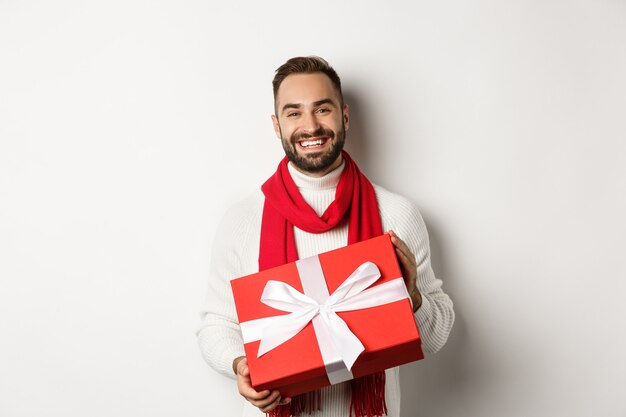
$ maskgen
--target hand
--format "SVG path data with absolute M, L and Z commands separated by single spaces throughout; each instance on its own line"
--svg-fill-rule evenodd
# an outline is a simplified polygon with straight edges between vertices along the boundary
M 235 371 L 237 378 L 237 384 L 239 392 L 245 399 L 258 408 L 265 414 L 280 405 L 288 404 L 291 400 L 290 398 L 281 399 L 280 393 L 276 390 L 271 391 L 267 390 L 258 392 L 252 387 L 246 357 L 238 357 L 233 362 L 233 370 Z
M 415 257 L 407 245 L 396 235 L 394 231 L 387 231 L 391 238 L 391 241 L 394 246 L 396 253 L 402 272 L 407 290 L 411 298 L 413 305 L 413 312 L 417 311 L 421 305 L 422 301 L 422 297 L 416 285 L 417 267 Z

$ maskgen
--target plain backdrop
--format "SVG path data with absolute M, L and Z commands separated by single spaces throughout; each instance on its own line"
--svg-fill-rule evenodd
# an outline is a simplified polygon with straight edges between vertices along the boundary
M 209 256 L 217 224 L 229 206 L 259 186 L 271 174 L 283 153 L 271 127 L 273 71 L 290 56 L 315 54 L 327 58 L 343 78 L 346 99 L 352 107 L 348 149 L 371 180 L 412 199 L 421 210 L 430 232 L 434 268 L 455 303 L 457 321 L 446 347 L 436 355 L 403 368 L 403 417 L 483 417 L 487 416 L 624 417 L 626 377 L 624 317 L 626 226 L 626 2 L 619 0 L 557 1 L 239 1 L 0 1 L 0 415 L 4 417 L 238 416 L 240 402 L 233 382 L 210 369 L 202 360 L 194 336 L 207 283 Z

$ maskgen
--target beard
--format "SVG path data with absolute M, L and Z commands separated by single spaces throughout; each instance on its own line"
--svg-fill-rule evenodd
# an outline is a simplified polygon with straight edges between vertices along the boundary
M 281 135 L 281 142 L 286 155 L 293 164 L 302 171 L 312 173 L 316 173 L 323 172 L 335 162 L 341 153 L 343 149 L 345 141 L 345 128 L 343 122 L 341 129 L 336 133 L 329 129 L 321 128 L 311 134 L 301 133 L 293 134 L 287 139 Z M 298 141 L 314 137 L 322 137 L 320 136 L 328 137 L 331 145 L 327 151 L 322 151 L 313 153 L 299 154 L 297 150 L 297 145 Z

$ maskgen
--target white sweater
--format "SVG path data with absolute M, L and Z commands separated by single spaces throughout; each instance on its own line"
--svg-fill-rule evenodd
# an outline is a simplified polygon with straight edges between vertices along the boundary
M 245 355 L 229 281 L 258 271 L 260 233 L 264 196 L 260 191 L 232 208 L 223 219 L 213 246 L 208 291 L 205 305 L 201 313 L 202 321 L 197 333 L 202 355 L 209 365 L 219 372 L 234 379 L 232 365 L 234 358 Z M 442 281 L 436 278 L 431 268 L 429 242 L 426 227 L 417 209 L 405 198 L 374 185 L 384 231 L 393 230 L 411 249 L 417 260 L 417 286 L 422 295 L 422 305 L 415 314 L 422 339 L 423 349 L 427 354 L 436 352 L 445 344 L 454 321 L 453 301 L 441 290 Z M 320 216 L 334 199 L 336 187 L 344 165 L 323 177 L 315 178 L 299 173 L 289 163 L 289 170 L 304 199 Z M 305 258 L 347 245 L 347 221 L 324 234 L 310 234 L 295 227 L 295 238 L 299 258 Z M 348 417 L 350 398 L 350 382 L 322 388 L 322 410 L 310 415 L 314 417 Z M 389 417 L 400 417 L 400 393 L 398 368 L 386 370 L 386 400 Z M 263 413 L 245 401 L 243 417 L 262 417 Z

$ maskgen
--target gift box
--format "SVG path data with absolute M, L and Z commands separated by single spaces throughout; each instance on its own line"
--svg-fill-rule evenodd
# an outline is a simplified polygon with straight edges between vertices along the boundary
M 278 389 L 283 397 L 292 396 L 424 358 L 419 333 L 393 245 L 388 234 L 230 281 L 241 327 L 252 386 L 258 391 Z

